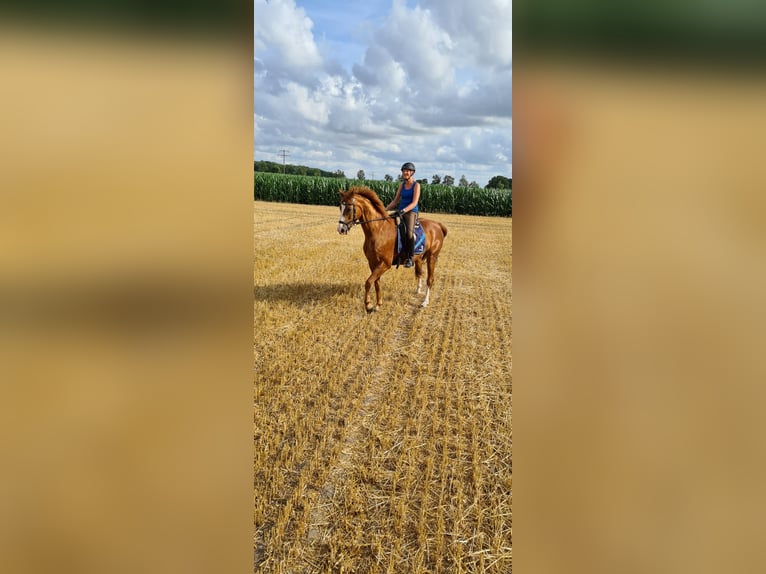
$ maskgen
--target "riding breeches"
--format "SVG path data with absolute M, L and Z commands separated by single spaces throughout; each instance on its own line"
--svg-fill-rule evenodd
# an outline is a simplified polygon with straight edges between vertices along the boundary
M 410 211 L 401 215 L 405 223 L 407 231 L 407 236 L 411 241 L 414 237 L 414 232 L 415 224 L 418 218 L 418 212 Z

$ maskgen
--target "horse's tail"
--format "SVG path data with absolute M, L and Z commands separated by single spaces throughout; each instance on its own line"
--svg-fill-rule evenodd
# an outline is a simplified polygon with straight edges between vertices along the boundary
M 443 238 L 447 236 L 447 229 L 444 224 L 440 223 L 439 224 L 440 226 L 443 234 Z

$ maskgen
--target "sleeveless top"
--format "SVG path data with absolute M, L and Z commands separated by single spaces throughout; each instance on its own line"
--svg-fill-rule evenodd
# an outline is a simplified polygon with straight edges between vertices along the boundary
M 413 182 L 412 186 L 408 189 L 405 188 L 403 183 L 402 186 L 400 198 L 400 209 L 404 209 L 412 202 L 414 193 L 414 188 L 417 182 Z M 419 212 L 419 205 L 417 205 L 411 210 L 414 212 Z

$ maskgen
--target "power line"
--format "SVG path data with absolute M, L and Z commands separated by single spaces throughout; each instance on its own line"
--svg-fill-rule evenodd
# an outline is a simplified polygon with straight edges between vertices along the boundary
M 283 175 L 285 172 L 285 160 L 287 155 L 290 155 L 290 151 L 283 149 L 278 152 L 278 155 L 281 155 L 283 160 Z

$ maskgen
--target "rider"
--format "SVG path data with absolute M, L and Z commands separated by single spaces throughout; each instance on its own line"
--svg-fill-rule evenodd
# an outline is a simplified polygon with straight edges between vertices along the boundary
M 404 250 L 407 255 L 407 259 L 403 266 L 408 268 L 413 266 L 412 260 L 414 248 L 414 230 L 419 211 L 418 204 L 421 190 L 420 184 L 414 180 L 415 167 L 413 163 L 407 162 L 402 165 L 401 171 L 402 173 L 402 182 L 399 186 L 395 196 L 391 203 L 386 207 L 388 211 L 398 204 L 398 213 L 403 219 L 405 223 L 407 232 L 404 243 Z

